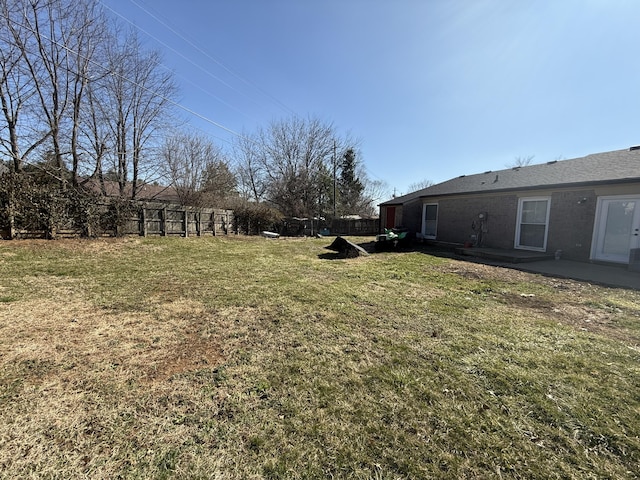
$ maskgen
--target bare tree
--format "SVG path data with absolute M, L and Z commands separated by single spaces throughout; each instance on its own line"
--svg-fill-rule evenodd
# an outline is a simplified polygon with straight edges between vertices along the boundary
M 267 129 L 260 130 L 258 136 L 261 153 L 258 157 L 266 174 L 268 200 L 275 205 L 287 216 L 311 216 L 323 209 L 320 201 L 324 198 L 322 185 L 326 180 L 327 166 L 331 164 L 333 158 L 335 145 L 341 150 L 344 150 L 343 143 L 337 136 L 333 125 L 313 118 L 307 119 L 293 117 L 287 120 L 272 122 Z
M 110 72 L 105 85 L 104 95 L 97 100 L 101 103 L 100 108 L 107 114 L 102 117 L 107 120 L 112 140 L 113 150 L 110 155 L 112 162 L 111 169 L 118 183 L 121 198 L 125 196 L 127 183 L 129 181 L 128 126 L 131 122 L 131 84 L 127 78 L 132 63 L 125 47 L 117 40 L 121 35 L 115 34 L 112 41 L 106 49 L 106 61 Z
M 186 132 L 182 132 L 166 138 L 162 150 L 163 163 L 166 177 L 176 190 L 183 205 L 200 206 L 224 198 L 228 192 L 230 195 L 235 188 L 235 181 L 220 149 L 205 136 Z
M 509 167 L 516 168 L 517 168 L 531 165 L 535 155 L 530 155 L 526 157 L 520 156 L 515 157 L 514 162 L 505 166 Z
M 29 83 L 25 81 L 25 76 L 21 70 L 21 52 L 13 40 L 13 34 L 10 29 L 10 23 L 13 15 L 6 0 L 2 0 L 0 4 L 2 19 L 0 26 L 0 99 L 2 107 L 3 117 L 0 139 L 0 144 L 7 152 L 12 161 L 14 171 L 18 172 L 22 171 L 22 164 L 23 160 L 18 137 L 18 120 L 24 106 L 30 95 L 30 88 Z M 6 137 L 4 132 L 6 129 Z
M 372 180 L 365 177 L 364 186 L 365 186 L 364 193 L 364 197 L 368 200 L 369 214 L 374 215 L 377 210 L 377 204 L 392 197 L 392 191 L 388 183 L 383 180 Z
M 0 0 L 0 13 L 2 17 L 0 28 L 0 41 L 3 47 L 0 56 L 0 66 L 2 73 L 0 80 L 4 120 L 9 134 L 1 143 L 11 152 L 15 170 L 20 170 L 25 157 L 39 147 L 49 143 L 42 153 L 41 159 L 51 160 L 52 174 L 57 171 L 59 179 L 66 168 L 65 156 L 71 155 L 73 184 L 77 183 L 82 148 L 78 144 L 84 96 L 88 82 L 97 70 L 102 68 L 94 58 L 96 47 L 105 40 L 103 33 L 105 24 L 96 0 Z
M 424 189 L 429 187 L 433 185 L 434 184 L 431 180 L 427 179 L 424 179 L 419 181 L 411 183 L 408 187 L 408 192 L 412 192 Z
M 71 119 L 70 149 L 72 161 L 72 184 L 77 187 L 81 160 L 82 150 L 79 144 L 79 138 L 81 134 L 82 121 L 86 119 L 83 110 L 87 108 L 87 102 L 92 101 L 86 99 L 89 88 L 89 83 L 105 75 L 104 67 L 98 62 L 97 53 L 101 44 L 107 40 L 106 22 L 95 1 L 90 0 L 83 2 L 74 2 L 76 13 L 75 22 L 78 26 L 69 37 L 68 53 L 72 111 L 71 110 Z
M 91 81 L 87 84 L 86 103 L 86 108 L 82 109 L 83 120 L 81 123 L 81 134 L 86 145 L 85 152 L 92 160 L 93 170 L 89 178 L 98 180 L 98 184 L 103 195 L 107 195 L 104 176 L 104 160 L 110 148 L 109 146 L 112 138 L 109 134 L 107 115 L 100 99 L 101 86 L 99 81 Z
M 169 111 L 176 88 L 172 73 L 161 66 L 159 52 L 144 52 L 134 31 L 127 35 L 117 35 L 107 50 L 109 74 L 105 87 L 102 109 L 110 113 L 104 118 L 108 120 L 115 152 L 112 152 L 112 169 L 117 178 L 121 196 L 125 196 L 128 186 L 131 185 L 131 197 L 135 199 L 142 175 L 146 172 L 145 160 L 152 161 L 155 157 L 152 152 L 156 144 L 155 134 L 164 127 L 169 117 Z
M 74 21 L 73 14 L 75 10 L 70 1 L 60 0 L 15 0 L 19 6 L 22 16 L 11 28 L 14 40 L 20 51 L 38 100 L 39 111 L 46 125 L 51 143 L 51 152 L 54 165 L 60 174 L 64 168 L 62 131 L 66 113 L 70 103 L 70 63 L 68 52 L 71 42 L 70 37 L 78 26 Z
M 285 119 L 271 122 L 266 128 L 261 128 L 252 136 L 244 135 L 237 139 L 233 149 L 241 197 L 256 202 L 266 201 L 287 217 L 303 217 L 331 215 L 338 182 L 337 176 L 345 167 L 343 159 L 346 154 L 350 160 L 345 177 L 341 179 L 341 190 L 344 196 L 347 189 L 346 182 L 350 182 L 349 210 L 371 210 L 360 181 L 366 176 L 355 156 L 357 143 L 347 135 L 339 136 L 333 124 L 318 119 L 293 116 Z M 352 198 L 354 191 L 360 199 Z M 334 194 L 334 178 L 337 185 Z
M 149 171 L 144 162 L 153 158 L 149 153 L 154 142 L 154 136 L 167 125 L 169 108 L 172 104 L 172 98 L 177 90 L 172 72 L 162 68 L 158 51 L 142 52 L 138 43 L 136 51 L 135 66 L 133 72 L 133 110 L 131 140 L 132 138 L 132 198 L 135 198 L 142 173 Z
M 1 131 L 6 131 L 6 135 L 0 135 L 0 144 L 11 159 L 14 171 L 18 172 L 22 171 L 24 160 L 50 136 L 49 128 L 41 128 L 39 119 L 35 117 L 35 111 L 33 101 L 36 94 L 36 89 L 33 76 L 27 67 L 25 60 L 25 45 L 33 45 L 34 33 L 24 20 L 25 15 L 23 2 L 8 0 L 0 0 L 0 98 L 3 114 Z
M 260 202 L 266 199 L 267 181 L 265 167 L 267 162 L 262 157 L 262 151 L 257 138 L 252 138 L 248 134 L 244 134 L 236 139 L 233 148 L 233 155 L 235 159 L 239 193 L 242 198 L 255 202 Z

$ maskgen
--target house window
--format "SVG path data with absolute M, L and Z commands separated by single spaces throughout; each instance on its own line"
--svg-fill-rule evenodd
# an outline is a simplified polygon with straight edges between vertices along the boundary
M 550 197 L 535 197 L 533 198 L 523 198 L 519 199 L 518 212 L 518 222 L 516 230 L 515 248 L 542 251 L 546 251 L 550 202 Z
M 422 233 L 423 237 L 429 239 L 436 239 L 437 229 L 438 204 L 424 204 L 423 207 L 423 212 Z

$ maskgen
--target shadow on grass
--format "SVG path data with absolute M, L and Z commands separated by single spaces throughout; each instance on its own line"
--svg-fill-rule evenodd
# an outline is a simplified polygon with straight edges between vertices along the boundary
M 434 256 L 448 258 L 457 258 L 474 261 L 469 257 L 463 257 L 456 254 L 452 248 L 446 248 L 427 245 L 414 241 L 403 242 L 395 245 L 392 242 L 384 243 L 373 241 L 353 243 L 369 254 L 390 253 L 411 253 L 416 252 Z M 333 252 L 319 254 L 317 258 L 325 260 L 338 260 L 357 257 L 358 255 L 343 251 L 338 252 L 332 251 Z M 332 244 L 324 247 L 329 250 L 333 250 Z
M 346 256 L 340 253 L 334 252 L 330 252 L 326 253 L 318 254 L 318 258 L 322 260 L 341 260 L 347 258 Z
M 386 244 L 382 244 L 374 241 L 370 241 L 357 243 L 349 241 L 335 242 L 323 248 L 331 250 L 331 252 L 317 255 L 319 259 L 328 260 L 337 260 L 351 258 L 355 258 L 362 255 L 391 252 L 410 252 L 418 250 L 412 243 L 394 245 L 390 243 Z M 361 252 L 351 246 L 357 246 L 365 252 Z

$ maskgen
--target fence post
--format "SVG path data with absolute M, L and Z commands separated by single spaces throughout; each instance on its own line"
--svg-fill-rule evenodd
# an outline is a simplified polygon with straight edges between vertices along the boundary
M 91 227 L 90 214 L 90 210 L 87 206 L 84 211 L 84 230 L 87 237 L 87 238 L 91 238 L 93 234 L 93 231 Z
M 184 236 L 186 239 L 189 235 L 189 231 L 188 233 L 189 227 L 189 223 L 188 210 L 184 208 L 183 213 L 183 220 Z
M 9 239 L 13 240 L 15 237 L 15 218 L 13 210 L 13 201 L 14 200 L 10 199 L 9 206 Z
M 146 210 L 144 206 L 140 209 L 140 215 L 139 219 L 140 223 L 140 233 L 143 237 L 147 237 L 147 227 L 146 214 Z
M 166 236 L 167 234 L 167 211 L 166 207 L 163 207 L 161 211 L 160 227 L 161 235 L 162 236 Z

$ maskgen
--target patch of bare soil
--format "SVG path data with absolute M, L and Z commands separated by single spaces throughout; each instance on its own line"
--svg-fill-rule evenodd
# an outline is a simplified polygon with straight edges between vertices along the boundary
M 523 282 L 539 283 L 567 289 L 576 288 L 581 289 L 584 284 L 570 280 L 552 278 L 507 267 L 483 263 L 457 260 L 452 260 L 450 264 L 444 270 L 450 273 L 456 273 L 464 278 L 484 280 L 493 280 L 516 283 Z
M 640 302 L 637 308 L 622 308 L 610 305 L 607 299 L 610 289 L 585 282 L 556 278 L 522 271 L 515 269 L 487 264 L 458 261 L 454 261 L 444 269 L 449 273 L 454 273 L 466 279 L 497 281 L 515 284 L 535 284 L 550 287 L 550 293 L 546 295 L 538 295 L 525 291 L 506 290 L 492 293 L 513 307 L 534 310 L 560 323 L 574 327 L 582 331 L 592 332 L 633 345 L 640 345 L 640 332 L 624 327 L 625 319 L 632 317 L 640 321 Z M 640 301 L 640 295 L 631 291 L 628 295 L 636 295 Z
M 162 358 L 158 360 L 152 369 L 148 369 L 146 373 L 148 380 L 152 382 L 162 381 L 175 375 L 186 373 L 221 364 L 223 361 L 219 346 L 194 334 L 189 334 L 184 339 Z
M 211 320 L 202 307 L 194 302 L 174 302 L 166 305 L 160 304 L 148 312 L 113 312 L 80 302 L 55 303 L 51 300 L 0 304 L 0 323 L 2 327 L 2 339 L 0 343 L 0 365 L 5 366 L 10 364 L 26 366 L 38 374 L 28 375 L 31 381 L 71 381 L 90 371 L 106 376 L 127 377 L 130 381 L 159 382 L 175 375 L 219 364 L 223 359 L 218 339 L 204 332 Z

